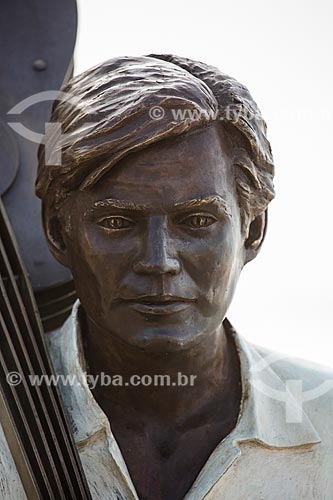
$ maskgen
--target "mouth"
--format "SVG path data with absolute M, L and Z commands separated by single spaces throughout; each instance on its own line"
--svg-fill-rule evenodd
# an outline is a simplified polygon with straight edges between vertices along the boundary
M 166 295 L 162 296 L 143 296 L 136 298 L 128 300 L 132 309 L 133 309 L 140 313 L 147 315 L 168 315 L 183 311 L 189 308 L 194 301 L 194 299 L 189 299 L 181 297 Z

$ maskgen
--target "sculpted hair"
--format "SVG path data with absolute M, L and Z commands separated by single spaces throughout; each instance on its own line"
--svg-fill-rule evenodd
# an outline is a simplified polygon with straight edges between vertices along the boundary
M 52 128 L 46 135 L 45 144 L 40 146 L 36 192 L 45 204 L 52 204 L 57 210 L 72 191 L 86 189 L 93 185 L 125 156 L 158 141 L 183 134 L 191 130 L 217 121 L 243 137 L 244 147 L 235 147 L 234 173 L 243 225 L 264 211 L 274 196 L 274 166 L 270 145 L 266 136 L 266 125 L 255 102 L 246 87 L 214 67 L 185 58 L 172 55 L 152 55 L 137 57 L 118 57 L 96 66 L 69 81 L 60 94 L 61 98 L 55 102 L 50 122 L 61 126 Z

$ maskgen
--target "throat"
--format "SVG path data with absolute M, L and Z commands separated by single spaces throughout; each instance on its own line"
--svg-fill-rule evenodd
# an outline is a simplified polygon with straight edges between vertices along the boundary
M 94 397 L 110 421 L 111 430 L 118 444 L 140 500 L 182 500 L 191 487 L 213 451 L 219 444 L 235 427 L 239 414 L 242 394 L 240 364 L 233 338 L 222 329 L 214 334 L 207 342 L 206 346 L 200 346 L 186 353 L 175 353 L 163 357 L 149 356 L 145 353 L 136 353 L 135 359 L 129 351 L 119 351 L 116 344 L 110 352 L 106 343 L 104 347 L 105 353 L 101 354 L 86 343 L 85 347 L 91 373 L 97 374 L 101 371 L 122 375 L 124 381 L 134 374 L 141 376 L 168 375 L 173 382 L 178 372 L 186 376 L 197 375 L 193 385 L 127 385 L 104 387 L 97 385 L 92 392 Z
M 232 431 L 236 424 L 240 402 L 234 393 L 233 408 L 229 407 L 230 412 L 226 416 L 223 404 L 215 405 L 214 410 L 204 418 L 198 415 L 196 419 L 184 420 L 183 424 L 176 426 L 171 423 L 158 422 L 154 419 L 147 419 L 143 420 L 139 417 L 135 422 L 129 423 L 132 419 L 129 415 L 125 414 L 106 413 L 110 421 L 113 434 L 118 444 L 135 488 L 140 500 L 182 500 L 192 486 L 200 472 L 206 464 L 211 454 L 223 439 Z
M 158 421 L 173 422 L 174 426 L 181 425 L 187 419 L 207 418 L 217 402 L 224 401 L 226 409 L 230 407 L 230 391 L 239 390 L 240 384 L 240 371 L 238 355 L 232 338 L 226 334 L 223 327 L 210 334 L 199 344 L 189 349 L 177 352 L 149 353 L 120 343 L 113 337 L 102 332 L 96 332 L 94 325 L 88 324 L 83 337 L 83 342 L 88 372 L 96 382 L 93 392 L 95 399 L 103 406 L 126 413 L 128 408 L 134 414 L 157 419 Z M 101 374 L 106 374 L 111 384 L 101 384 Z

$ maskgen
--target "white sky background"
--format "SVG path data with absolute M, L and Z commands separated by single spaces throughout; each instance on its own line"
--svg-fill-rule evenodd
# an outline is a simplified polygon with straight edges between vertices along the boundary
M 144 1 L 78 0 L 79 16 L 79 29 L 75 55 L 76 74 L 100 62 L 118 55 L 139 55 L 153 53 L 174 53 L 215 65 L 247 86 L 258 104 L 268 125 L 268 131 L 276 165 L 276 198 L 270 206 L 268 234 L 259 257 L 244 269 L 228 317 L 240 333 L 252 342 L 285 353 L 333 366 L 333 347 L 332 182 L 332 124 L 333 108 L 332 101 L 333 79 L 332 63 L 333 41 L 333 4 L 328 0 L 280 0 L 194 1 L 169 0 L 162 2 Z

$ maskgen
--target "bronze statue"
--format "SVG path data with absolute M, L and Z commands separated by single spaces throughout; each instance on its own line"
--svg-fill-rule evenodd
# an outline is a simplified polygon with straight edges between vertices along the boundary
M 61 134 L 55 132 L 48 137 L 48 148 L 62 155 L 61 162 L 52 163 L 41 146 L 36 194 L 42 199 L 44 228 L 53 256 L 71 270 L 79 300 L 64 327 L 48 335 L 48 343 L 56 374 L 75 377 L 75 383 L 63 383 L 61 390 L 93 499 L 189 500 L 210 499 L 329 499 L 333 493 L 330 433 L 333 398 L 327 391 L 317 412 L 318 398 L 304 405 L 291 381 L 302 380 L 302 389 L 333 377 L 309 365 L 279 359 L 249 344 L 237 334 L 226 317 L 242 268 L 257 255 L 265 238 L 267 206 L 274 196 L 274 166 L 265 123 L 248 90 L 234 79 L 201 62 L 170 55 L 153 55 L 138 57 L 118 57 L 101 64 L 72 79 L 62 90 L 67 99 L 59 99 L 54 108 L 51 121 L 62 124 Z

